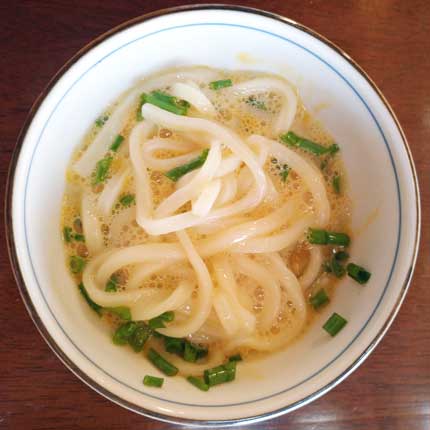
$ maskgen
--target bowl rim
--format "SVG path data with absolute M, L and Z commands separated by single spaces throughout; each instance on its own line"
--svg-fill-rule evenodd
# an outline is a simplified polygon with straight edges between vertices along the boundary
M 404 132 L 392 108 L 379 88 L 361 67 L 345 52 L 335 44 L 317 32 L 300 23 L 276 13 L 246 6 L 212 3 L 214 4 L 187 5 L 161 9 L 130 19 L 95 38 L 74 54 L 57 72 L 38 96 L 31 107 L 20 132 L 10 162 L 6 185 L 5 200 L 5 223 L 7 248 L 15 280 L 26 309 L 42 337 L 51 349 L 68 369 L 89 387 L 106 398 L 127 409 L 150 418 L 173 424 L 208 427 L 229 426 L 247 423 L 255 423 L 288 413 L 320 397 L 341 382 L 358 367 L 373 350 L 381 340 L 391 325 L 400 308 L 410 285 L 417 259 L 420 241 L 421 209 L 419 186 L 416 170 L 409 145 Z M 396 301 L 384 324 L 369 344 L 355 361 L 339 375 L 323 387 L 304 398 L 282 408 L 254 416 L 222 420 L 204 420 L 175 417 L 155 412 L 121 398 L 99 384 L 83 371 L 64 353 L 41 320 L 27 290 L 18 260 L 12 223 L 12 198 L 17 164 L 27 132 L 38 110 L 52 89 L 65 73 L 85 54 L 112 36 L 128 28 L 155 18 L 180 12 L 195 11 L 201 10 L 221 10 L 243 12 L 270 18 L 293 27 L 306 33 L 325 44 L 351 65 L 366 81 L 375 92 L 394 121 L 407 154 L 415 191 L 416 211 L 415 241 L 410 266 Z

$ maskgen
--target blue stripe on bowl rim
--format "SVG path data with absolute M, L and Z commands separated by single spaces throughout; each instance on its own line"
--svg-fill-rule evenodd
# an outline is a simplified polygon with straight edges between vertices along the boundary
M 294 41 L 278 34 L 250 26 L 218 22 L 211 23 L 197 23 L 174 26 L 156 31 L 145 35 L 126 43 L 110 52 L 91 66 L 67 89 L 50 114 L 42 129 L 31 157 L 25 188 L 24 199 L 24 228 L 27 251 L 34 277 L 41 295 L 48 309 L 58 326 L 71 344 L 85 359 L 111 379 L 133 391 L 151 398 L 176 405 L 200 408 L 216 408 L 240 406 L 266 400 L 292 390 L 305 383 L 325 370 L 350 348 L 367 326 L 377 310 L 387 291 L 398 256 L 401 233 L 402 211 L 399 181 L 397 172 L 392 154 L 386 138 L 380 125 L 364 98 L 348 80 L 333 66 L 313 51 Z M 181 402 L 165 399 L 137 389 L 120 380 L 108 373 L 83 352 L 72 340 L 60 324 L 50 306 L 40 285 L 33 263 L 28 242 L 26 208 L 28 181 L 34 157 L 38 146 L 45 130 L 51 118 L 62 101 L 77 83 L 92 69 L 111 55 L 129 45 L 138 41 L 163 32 L 197 26 L 210 26 L 233 27 L 263 33 L 294 45 L 312 55 L 330 69 L 348 85 L 363 104 L 376 125 L 384 141 L 394 172 L 396 183 L 398 210 L 399 216 L 396 249 L 391 269 L 382 293 L 374 309 L 365 323 L 347 346 L 334 358 L 316 372 L 295 385 L 263 397 L 242 402 L 225 404 L 197 404 Z

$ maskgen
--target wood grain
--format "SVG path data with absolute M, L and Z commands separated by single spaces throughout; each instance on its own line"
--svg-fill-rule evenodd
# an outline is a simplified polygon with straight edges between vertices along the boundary
M 268 0 L 264 2 L 241 0 L 242 4 L 266 9 L 287 16 L 316 30 L 344 49 L 370 74 L 394 108 L 409 140 L 420 178 L 423 215 L 421 251 L 410 291 L 395 322 L 381 343 L 363 365 L 344 382 L 322 398 L 295 412 L 264 424 L 265 429 L 323 430 L 394 429 L 428 430 L 430 426 L 430 158 L 430 7 L 428 1 L 381 0 L 377 1 Z M 96 1 L 4 1 L 0 5 L 2 24 L 0 31 L 1 48 L 0 63 L 0 161 L 1 191 L 3 195 L 9 161 L 20 129 L 33 102 L 57 70 L 79 49 L 95 37 L 130 18 L 161 8 L 196 2 L 167 0 L 137 1 L 100 0 Z M 91 390 L 71 374 L 59 361 L 44 342 L 31 321 L 20 298 L 10 269 L 3 229 L 1 229 L 0 276 L 0 325 L 3 334 L 0 351 L 0 429 L 171 429 L 175 427 L 143 418 L 114 405 Z

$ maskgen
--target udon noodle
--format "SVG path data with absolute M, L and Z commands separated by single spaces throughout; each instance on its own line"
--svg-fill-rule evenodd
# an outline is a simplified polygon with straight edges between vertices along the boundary
M 162 72 L 145 79 L 125 94 L 102 115 L 72 158 L 68 171 L 62 223 L 66 252 L 74 275 L 90 305 L 98 311 L 107 310 L 103 315 L 115 329 L 129 319 L 146 322 L 168 315 L 148 344 L 159 348 L 162 338 L 180 338 L 210 350 L 207 357 L 189 362 L 174 354 L 165 352 L 171 362 L 187 375 L 201 374 L 202 370 L 222 362 L 225 356 L 240 353 L 245 357 L 254 351 L 271 352 L 288 344 L 308 327 L 314 311 L 308 300 L 321 286 L 330 293 L 336 278 L 323 270 L 323 263 L 331 257 L 334 248 L 309 244 L 309 228 L 346 231 L 349 225 L 349 205 L 344 188 L 345 177 L 339 152 L 330 150 L 333 140 L 303 106 L 296 89 L 281 76 L 250 72 L 232 72 L 200 67 L 193 67 Z M 290 131 L 317 142 L 324 150 L 322 154 L 311 153 L 300 146 L 287 145 L 279 137 Z M 342 192 L 331 184 L 342 177 Z M 117 309 L 130 311 L 126 316 Z

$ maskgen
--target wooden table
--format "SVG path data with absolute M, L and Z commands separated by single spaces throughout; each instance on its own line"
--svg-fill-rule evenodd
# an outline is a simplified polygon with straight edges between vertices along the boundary
M 377 429 L 430 430 L 430 130 L 430 3 L 426 0 L 419 1 L 385 0 L 374 1 L 268 0 L 264 2 L 242 0 L 242 4 L 259 7 L 287 16 L 314 29 L 333 41 L 353 57 L 372 77 L 391 103 L 407 135 L 415 160 L 421 185 L 423 216 L 421 251 L 411 288 L 397 319 L 381 343 L 363 365 L 344 382 L 324 397 L 293 413 L 268 422 L 258 428 L 272 429 L 365 430 Z M 147 419 L 114 405 L 85 386 L 62 365 L 42 339 L 31 321 L 19 296 L 9 264 L 3 230 L 1 228 L 2 251 L 0 255 L 0 327 L 3 334 L 0 351 L 0 428 L 17 430 L 38 429 L 170 429 L 175 427 Z M 0 31 L 1 46 L 0 65 L 0 173 L 3 193 L 9 162 L 17 136 L 32 103 L 61 65 L 90 40 L 116 25 L 136 16 L 158 9 L 191 2 L 167 0 L 137 1 L 101 0 L 33 1 L 3 0 L 0 7 L 2 19 Z

